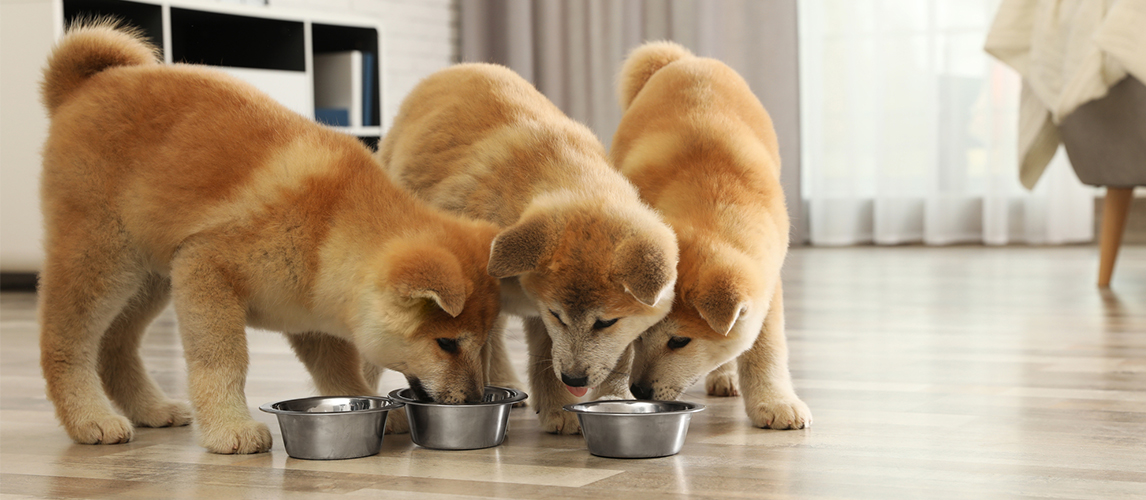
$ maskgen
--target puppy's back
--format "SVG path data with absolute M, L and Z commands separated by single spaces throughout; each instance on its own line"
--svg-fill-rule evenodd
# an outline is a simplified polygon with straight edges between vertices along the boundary
M 617 167 L 640 189 L 642 198 L 661 211 L 679 235 L 681 248 L 681 287 L 699 289 L 703 268 L 739 269 L 741 275 L 776 277 L 787 247 L 789 222 L 779 178 L 780 164 L 778 145 L 771 118 L 741 76 L 719 60 L 691 56 L 676 44 L 654 43 L 635 49 L 620 78 L 620 95 L 632 97 L 612 142 L 611 155 Z M 746 289 L 770 293 L 769 284 L 745 284 Z
M 181 64 L 159 65 L 151 47 L 136 33 L 105 21 L 69 30 L 51 56 L 42 85 L 44 102 L 51 114 L 50 134 L 44 146 L 41 188 L 45 219 L 62 223 L 81 214 L 107 214 L 158 260 L 165 260 L 186 237 L 225 224 L 237 224 L 273 207 L 289 204 L 291 195 L 320 182 L 325 186 L 376 184 L 376 190 L 400 193 L 372 163 L 369 152 L 354 138 L 323 128 L 278 103 L 247 83 L 213 69 Z M 304 198 L 305 203 L 331 206 L 344 191 L 333 187 L 322 190 L 324 198 Z
M 619 93 L 625 113 L 614 138 L 610 155 L 615 161 L 630 155 L 629 149 L 636 146 L 635 141 L 648 141 L 649 137 L 658 136 L 669 142 L 659 149 L 662 154 L 682 149 L 671 137 L 702 134 L 727 142 L 737 142 L 736 150 L 752 147 L 743 140 L 758 141 L 772 161 L 769 170 L 778 177 L 780 162 L 777 139 L 771 118 L 743 78 L 723 62 L 709 58 L 695 57 L 684 48 L 672 42 L 653 42 L 635 49 L 623 67 L 619 82 Z
M 404 101 L 391 129 L 379 147 L 378 157 L 393 179 L 439 207 L 476 218 L 490 220 L 504 226 L 514 223 L 528 204 L 540 193 L 571 187 L 636 199 L 632 187 L 609 167 L 604 148 L 588 128 L 570 119 L 530 84 L 508 68 L 492 64 L 472 63 L 456 65 L 425 78 Z

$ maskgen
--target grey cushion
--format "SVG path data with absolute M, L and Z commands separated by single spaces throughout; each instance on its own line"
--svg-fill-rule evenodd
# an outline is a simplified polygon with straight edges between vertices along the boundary
M 1133 77 L 1128 76 L 1110 89 L 1108 96 L 1086 103 L 1064 118 L 1059 128 L 1060 134 L 1071 162 L 1080 180 L 1087 185 L 1125 187 L 1146 185 L 1146 86 Z

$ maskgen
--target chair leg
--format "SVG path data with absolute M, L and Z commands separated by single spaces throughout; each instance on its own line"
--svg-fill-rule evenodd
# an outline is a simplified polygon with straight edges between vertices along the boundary
M 1133 187 L 1123 188 L 1108 187 L 1104 205 L 1100 238 L 1100 264 L 1098 285 L 1102 288 L 1109 287 L 1115 263 L 1120 246 L 1127 216 L 1133 196 Z

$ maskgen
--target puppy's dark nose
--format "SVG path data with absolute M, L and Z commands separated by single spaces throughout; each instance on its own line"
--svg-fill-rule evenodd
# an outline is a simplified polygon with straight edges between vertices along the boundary
M 573 387 L 585 387 L 588 383 L 588 376 L 573 377 L 563 372 L 561 378 L 563 382 L 568 386 Z
M 653 388 L 649 385 L 631 384 L 630 390 L 635 398 L 642 400 L 651 400 L 653 397 Z

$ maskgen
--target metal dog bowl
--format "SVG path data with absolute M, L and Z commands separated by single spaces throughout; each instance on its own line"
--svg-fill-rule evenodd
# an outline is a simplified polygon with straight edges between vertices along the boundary
M 265 412 L 276 414 L 282 434 L 284 446 L 290 457 L 315 460 L 345 459 L 370 456 L 378 453 L 382 443 L 387 415 L 390 410 L 400 409 L 402 405 L 383 397 L 312 397 L 264 404 L 259 409 Z
M 565 405 L 563 409 L 577 414 L 590 454 L 612 458 L 649 458 L 676 455 L 683 446 L 692 414 L 703 410 L 705 405 L 679 401 L 620 400 L 606 400 Z
M 493 447 L 503 443 L 508 427 L 508 421 L 512 405 L 527 398 L 523 391 L 493 386 L 486 386 L 482 403 L 446 404 L 422 401 L 415 398 L 412 390 L 408 388 L 395 390 L 390 393 L 390 398 L 405 405 L 410 427 L 411 438 L 414 443 L 427 448 L 447 450 L 463 450 Z

